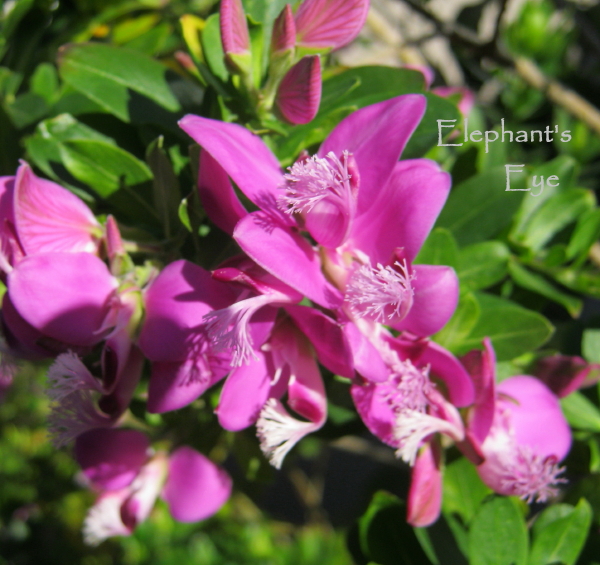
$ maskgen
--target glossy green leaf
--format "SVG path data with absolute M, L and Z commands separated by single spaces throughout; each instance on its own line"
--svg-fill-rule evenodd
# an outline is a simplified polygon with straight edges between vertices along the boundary
M 532 187 L 532 178 L 534 174 L 539 179 L 542 175 L 546 181 L 551 176 L 558 176 L 559 180 L 556 187 L 547 184 L 539 196 L 532 197 L 530 191 L 523 200 L 518 212 L 516 213 L 511 232 L 511 236 L 515 236 L 523 232 L 533 213 L 538 209 L 549 199 L 553 196 L 567 190 L 572 187 L 578 174 L 578 167 L 577 163 L 573 158 L 564 155 L 556 158 L 534 169 L 533 173 L 529 177 L 527 187 Z M 537 193 L 539 189 L 534 192 Z
M 470 565 L 526 565 L 528 553 L 528 537 L 526 525 L 518 503 L 513 498 L 505 497 L 495 497 L 482 505 L 473 521 L 469 534 L 469 549 Z
M 73 140 L 62 143 L 61 152 L 64 165 L 74 177 L 87 185 L 101 196 L 106 197 L 115 192 L 122 186 L 127 185 L 132 186 L 149 180 L 153 177 L 150 169 L 142 162 L 129 153 L 118 147 L 102 141 L 88 140 Z
M 582 261 L 585 259 L 591 246 L 597 241 L 600 236 L 600 209 L 594 208 L 581 215 L 577 222 L 577 224 L 569 242 L 566 252 L 566 257 L 570 260 L 579 256 Z
M 536 528 L 529 558 L 528 565 L 546 565 L 554 563 L 560 563 L 566 565 L 574 565 L 585 543 L 592 520 L 592 507 L 583 497 L 575 507 L 566 515 L 563 508 L 559 514 L 551 508 L 547 509 L 538 519 L 543 523 Z M 545 514 L 552 512 L 551 518 L 545 518 Z
M 492 491 L 481 481 L 474 465 L 465 458 L 461 457 L 446 466 L 443 479 L 443 507 L 444 513 L 454 513 L 459 515 L 467 525 L 473 520 L 473 519 L 483 501 Z
M 588 398 L 578 391 L 576 391 L 563 398 L 560 401 L 562 410 L 570 425 L 574 428 L 598 433 L 600 430 L 600 410 Z
M 557 233 L 565 227 L 576 220 L 595 205 L 595 199 L 591 191 L 583 189 L 572 189 L 565 192 L 560 193 L 547 200 L 532 216 L 519 240 L 521 244 L 535 251 L 540 250 Z
M 434 228 L 427 238 L 414 261 L 415 264 L 442 265 L 446 265 L 456 268 L 458 265 L 458 260 L 459 252 L 457 244 L 452 235 L 449 231 L 443 228 Z
M 509 360 L 538 347 L 548 340 L 553 331 L 553 327 L 547 319 L 542 315 L 503 298 L 483 293 L 475 293 L 480 307 L 480 317 L 468 337 L 463 340 L 460 348 L 456 353 L 461 354 L 480 346 L 484 337 L 491 337 L 498 361 Z
M 427 565 L 431 564 L 415 535 L 414 531 L 406 522 L 406 509 L 404 503 L 394 495 L 384 491 L 379 491 L 374 496 L 366 512 L 359 520 L 359 531 L 360 547 L 364 555 L 380 565 Z
M 470 178 L 453 189 L 447 202 L 439 217 L 436 225 L 450 230 L 460 245 L 467 245 L 483 241 L 498 233 L 510 223 L 514 212 L 518 208 L 523 197 L 524 192 L 506 192 L 506 173 L 504 167 L 490 170 Z M 523 188 L 525 183 L 525 174 L 511 174 L 511 188 Z
M 160 63 L 139 52 L 123 48 L 97 43 L 88 44 L 71 44 L 62 48 L 59 59 L 59 72 L 64 81 L 94 101 L 108 112 L 127 122 L 131 121 L 132 106 L 136 104 L 135 93 L 151 100 L 168 111 L 175 112 L 180 111 L 180 105 L 170 89 L 166 78 L 167 68 Z
M 590 363 L 600 363 L 600 329 L 588 329 L 583 332 L 582 343 L 582 353 L 585 359 Z
M 468 246 L 461 250 L 459 263 L 457 273 L 462 285 L 472 290 L 478 290 L 490 287 L 499 282 L 508 274 L 508 260 L 510 256 L 510 252 L 507 246 L 503 243 L 499 241 L 487 241 Z
M 480 308 L 476 297 L 470 292 L 465 292 L 460 295 L 457 307 L 453 315 L 441 331 L 440 331 L 432 338 L 439 344 L 453 352 L 460 350 L 464 340 L 469 336 L 480 316 Z
M 516 284 L 526 289 L 537 293 L 565 307 L 572 317 L 578 317 L 581 312 L 583 305 L 583 301 L 561 290 L 542 276 L 523 267 L 515 261 L 509 261 L 509 271 L 512 278 Z
M 225 64 L 224 57 L 224 53 L 220 37 L 219 13 L 215 13 L 207 19 L 201 34 L 201 41 L 203 53 L 207 64 L 213 74 L 225 83 L 229 77 L 229 72 Z

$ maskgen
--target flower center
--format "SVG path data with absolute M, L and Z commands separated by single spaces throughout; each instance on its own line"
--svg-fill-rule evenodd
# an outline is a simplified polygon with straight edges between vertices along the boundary
M 364 265 L 355 270 L 349 279 L 346 288 L 345 299 L 354 315 L 367 318 L 382 323 L 402 320 L 408 313 L 412 305 L 414 293 L 411 282 L 416 276 L 409 272 L 405 259 L 402 264 L 398 261 L 391 265 L 385 266 L 378 264 L 375 268 L 368 265 Z

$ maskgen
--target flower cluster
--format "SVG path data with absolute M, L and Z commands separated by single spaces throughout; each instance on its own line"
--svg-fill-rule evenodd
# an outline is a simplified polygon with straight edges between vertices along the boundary
M 183 259 L 162 268 L 132 263 L 113 217 L 102 226 L 83 202 L 60 186 L 36 177 L 26 163 L 1 183 L 0 265 L 7 288 L 3 301 L 2 324 L 8 352 L 15 357 L 55 359 L 48 373 L 48 392 L 52 405 L 48 427 L 58 447 L 72 442 L 86 483 L 99 495 L 84 524 L 85 538 L 92 544 L 112 535 L 127 535 L 148 516 L 156 498 L 162 496 L 176 520 L 196 521 L 212 515 L 228 499 L 232 484 L 225 472 L 189 446 L 175 446 L 171 453 L 153 450 L 146 436 L 130 428 L 128 409 L 147 358 L 151 366 L 146 400 L 149 413 L 163 413 L 187 406 L 224 378 L 216 414 L 223 429 L 237 431 L 255 425 L 261 450 L 277 469 L 301 438 L 320 429 L 327 420 L 326 388 L 319 365 L 349 381 L 349 393 L 365 426 L 412 468 L 407 520 L 416 527 L 430 524 L 440 515 L 443 449 L 451 441 L 475 464 L 483 481 L 497 492 L 542 502 L 555 494 L 572 437 L 555 395 L 574 390 L 590 371 L 559 371 L 552 360 L 540 369 L 540 378 L 519 375 L 496 385 L 494 353 L 490 342 L 459 359 L 430 339 L 454 315 L 460 287 L 452 267 L 418 264 L 417 256 L 450 192 L 450 176 L 429 159 L 398 160 L 426 108 L 423 95 L 404 95 L 360 109 L 339 123 L 314 155 L 302 154 L 286 173 L 262 140 L 241 126 L 188 114 L 179 124 L 200 146 L 199 194 L 210 220 L 234 238 L 241 251 L 210 272 Z M 304 44 L 318 36 L 300 10 L 295 23 Z M 249 212 L 238 198 L 232 181 L 256 208 Z M 240 11 L 236 3 L 223 2 L 222 15 Z

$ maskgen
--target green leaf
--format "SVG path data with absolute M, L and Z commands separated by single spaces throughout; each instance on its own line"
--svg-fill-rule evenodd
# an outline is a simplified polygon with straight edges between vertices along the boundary
M 27 140 L 26 145 L 32 160 L 47 174 L 59 182 L 64 182 L 55 173 L 52 163 L 63 165 L 74 178 L 87 185 L 102 197 L 106 197 L 118 190 L 122 185 L 131 186 L 150 180 L 153 176 L 150 170 L 145 164 L 129 153 L 118 147 L 112 139 L 82 124 L 67 114 L 40 123 L 34 135 Z
M 600 363 L 600 329 L 588 329 L 583 332 L 582 345 L 582 353 L 585 359 L 590 363 Z
M 542 276 L 526 269 L 520 265 L 515 261 L 509 261 L 509 271 L 512 278 L 516 284 L 524 288 L 537 293 L 565 307 L 565 308 L 573 318 L 578 317 L 581 312 L 583 305 L 583 301 L 559 289 Z
M 510 252 L 507 246 L 503 243 L 499 241 L 487 241 L 465 247 L 461 250 L 459 264 L 457 273 L 462 285 L 472 290 L 477 290 L 490 287 L 504 279 L 508 272 L 508 260 L 510 256 Z
M 290 0 L 244 0 L 243 3 L 245 11 L 255 22 L 265 23 L 267 24 L 274 21 L 289 1 Z
M 384 491 L 379 491 L 374 496 L 366 512 L 359 520 L 359 531 L 360 547 L 364 555 L 380 565 L 427 565 L 431 564 L 415 535 L 414 531 L 406 522 L 406 509 L 404 503 L 394 495 Z
M 572 511 L 564 516 L 564 508 L 558 513 L 550 507 L 540 516 L 539 521 L 543 521 L 543 525 L 536 528 L 529 558 L 528 565 L 546 565 L 554 563 L 560 563 L 566 565 L 574 565 L 585 543 L 592 520 L 592 507 L 583 497 L 575 508 L 570 507 Z M 544 518 L 548 511 L 552 511 L 551 518 Z
M 449 231 L 443 228 L 434 228 L 427 238 L 414 261 L 415 264 L 442 265 L 446 265 L 456 268 L 458 264 L 458 256 L 459 252 L 457 244 L 452 235 Z
M 86 184 L 101 196 L 106 197 L 115 192 L 123 185 L 133 186 L 152 179 L 152 174 L 147 165 L 122 149 L 106 142 L 91 140 L 75 140 L 65 142 L 61 147 L 61 154 L 64 165 L 71 174 L 80 181 Z
M 459 119 L 460 114 L 455 104 L 446 99 L 431 93 L 425 93 L 427 100 L 427 105 L 425 113 L 421 121 L 409 140 L 406 147 L 403 152 L 402 157 L 408 159 L 421 157 L 439 143 L 439 135 L 438 120 L 446 120 Z
M 223 82 L 227 82 L 229 76 L 229 72 L 225 64 L 224 57 L 224 53 L 220 36 L 219 14 L 216 13 L 207 18 L 205 26 L 201 34 L 201 41 L 203 53 L 207 64 L 213 74 Z
M 540 346 L 550 337 L 553 331 L 553 327 L 547 319 L 538 313 L 522 307 L 515 303 L 499 297 L 483 293 L 475 293 L 480 307 L 480 316 L 475 326 L 467 338 L 463 340 L 461 347 L 454 353 L 461 354 L 480 346 L 484 337 L 491 337 L 498 361 L 509 360 Z
M 563 398 L 560 401 L 562 410 L 569 424 L 574 428 L 594 432 L 600 432 L 600 410 L 586 397 L 581 393 L 576 391 Z
M 473 522 L 469 535 L 469 549 L 470 565 L 526 565 L 528 552 L 528 537 L 526 525 L 518 503 L 513 498 L 505 497 L 495 497 L 482 505 Z
M 443 507 L 444 513 L 456 513 L 461 517 L 466 524 L 469 524 L 473 519 L 483 501 L 493 491 L 481 481 L 474 465 L 465 458 L 461 457 L 448 465 L 445 470 L 443 480 Z
M 58 95 L 59 85 L 58 75 L 55 66 L 48 63 L 41 63 L 36 69 L 30 80 L 30 88 L 32 92 L 44 98 L 48 104 L 52 104 L 55 99 Z
M 474 176 L 453 189 L 447 202 L 439 217 L 436 225 L 450 230 L 460 245 L 466 245 L 483 241 L 498 233 L 511 222 L 513 214 L 520 204 L 523 192 L 506 192 L 506 175 L 505 168 L 501 167 Z M 511 188 L 523 188 L 525 183 L 525 174 L 512 174 L 511 179 Z
M 452 317 L 443 328 L 432 338 L 439 344 L 453 352 L 461 349 L 463 342 L 469 335 L 475 326 L 480 316 L 480 308 L 476 297 L 470 292 L 465 292 L 460 295 L 457 307 Z
M 141 53 L 124 48 L 97 43 L 73 44 L 61 48 L 59 59 L 59 71 L 63 80 L 77 90 L 84 94 L 108 112 L 127 122 L 131 121 L 132 106 L 136 103 L 134 92 L 151 100 L 168 111 L 175 112 L 180 111 L 180 104 L 171 91 L 166 78 L 167 68 L 160 63 Z
M 574 183 L 578 173 L 578 164 L 573 158 L 563 155 L 536 168 L 529 177 L 527 187 L 532 186 L 532 180 L 533 174 L 539 178 L 543 175 L 546 180 L 551 176 L 558 176 L 560 180 L 558 186 L 554 187 L 547 184 L 541 195 L 534 197 L 530 196 L 531 192 L 524 198 L 520 207 L 514 219 L 511 237 L 524 232 L 525 228 L 533 213 L 537 210 L 549 199 L 553 196 L 569 189 Z
M 595 199 L 591 191 L 583 189 L 573 189 L 560 193 L 547 200 L 532 216 L 522 236 L 518 238 L 519 243 L 535 251 L 539 251 L 557 233 L 565 227 L 576 220 L 595 205 Z
M 590 248 L 600 237 L 600 209 L 594 208 L 581 215 L 577 222 L 577 224 L 569 242 L 566 252 L 566 258 L 570 260 L 580 256 L 579 260 L 582 261 L 586 258 Z

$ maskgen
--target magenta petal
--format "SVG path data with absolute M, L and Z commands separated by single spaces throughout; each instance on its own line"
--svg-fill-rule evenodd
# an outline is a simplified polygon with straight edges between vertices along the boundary
M 219 404 L 216 410 L 220 425 L 228 431 L 238 431 L 255 423 L 263 406 L 267 400 L 271 386 L 271 379 L 273 371 L 263 353 L 257 350 L 257 359 L 248 364 L 235 368 L 226 380 L 221 393 Z
M 442 499 L 442 475 L 440 465 L 440 449 L 428 442 L 423 445 L 419 452 L 412 470 L 410 488 L 407 503 L 407 522 L 414 527 L 426 527 L 434 523 L 440 515 Z
M 220 8 L 220 27 L 223 50 L 226 54 L 232 53 L 237 54 L 250 51 L 250 42 L 248 28 L 244 9 L 241 0 L 222 0 Z
M 384 362 L 379 352 L 368 339 L 365 335 L 361 333 L 353 323 L 349 323 L 344 326 L 344 332 L 352 351 L 355 370 L 363 377 L 371 382 L 378 383 L 386 381 L 390 374 L 389 368 Z
M 279 188 L 283 181 L 279 163 L 273 154 L 261 139 L 242 126 L 192 115 L 186 115 L 179 123 L 180 127 L 216 160 L 245 195 L 257 206 L 281 217 L 282 223 L 293 223 L 290 219 L 277 208 L 277 199 L 283 194 Z
M 342 301 L 342 297 L 338 290 L 328 283 L 322 273 L 319 256 L 304 238 L 289 228 L 279 223 L 263 212 L 252 212 L 238 223 L 234 232 L 234 238 L 243 250 L 259 265 L 274 276 L 320 305 L 329 308 L 338 307 Z
M 524 375 L 512 377 L 501 382 L 497 387 L 497 392 L 510 398 L 504 401 L 510 406 L 511 422 L 514 430 L 517 443 L 531 448 L 533 452 L 542 457 L 553 455 L 560 460 L 565 457 L 571 447 L 571 434 L 569 426 L 563 414 L 557 398 L 543 383 L 534 377 Z
M 132 482 L 148 458 L 149 442 L 147 437 L 140 432 L 134 430 L 118 429 L 95 429 L 86 432 L 77 437 L 74 448 L 74 457 L 81 467 L 84 475 L 95 487 L 104 490 L 117 490 L 127 486 Z
M 478 442 L 482 444 L 490 431 L 494 417 L 496 397 L 495 386 L 495 354 L 489 338 L 484 338 L 484 350 L 473 350 L 462 357 L 461 361 L 472 377 L 475 389 L 475 398 L 474 405 L 469 416 L 468 427 L 469 431 Z
M 412 262 L 416 256 L 434 224 L 445 202 L 450 190 L 451 179 L 449 174 L 440 170 L 437 164 L 426 159 L 400 161 L 394 168 L 392 175 L 371 206 L 360 216 L 356 219 L 351 236 L 353 245 L 368 255 L 373 266 L 378 263 L 387 264 L 396 248 L 402 247 L 407 261 Z
M 417 277 L 411 281 L 414 291 L 414 295 L 412 307 L 406 317 L 392 326 L 397 331 L 409 331 L 419 336 L 429 336 L 439 331 L 446 324 L 453 314 L 457 306 L 459 290 L 459 282 L 454 270 L 445 266 L 421 265 L 413 265 L 413 271 Z
M 274 22 L 271 43 L 271 50 L 272 56 L 294 49 L 296 41 L 296 31 L 294 17 L 292 8 L 290 4 L 286 4 L 282 11 Z
M 318 111 L 321 97 L 321 69 L 319 55 L 307 56 L 303 58 L 289 70 L 281 82 L 276 97 L 276 104 L 284 118 L 292 124 L 305 124 L 311 121 L 316 115 Z
M 201 150 L 198 183 L 200 199 L 209 217 L 217 226 L 228 234 L 232 234 L 235 224 L 248 213 L 239 200 L 224 169 L 219 164 L 208 152 Z
M 103 336 L 99 332 L 111 307 L 110 301 L 113 297 L 118 283 L 100 259 L 90 253 L 45 253 L 25 257 L 8 276 L 8 290 L 15 308 L 24 319 L 32 326 L 53 339 L 77 346 L 89 346 L 99 342 Z
M 213 280 L 210 273 L 198 266 L 185 260 L 180 260 L 168 265 L 160 274 L 145 293 L 146 315 L 139 340 L 139 346 L 147 357 L 152 361 L 168 362 L 173 361 L 182 361 L 188 357 L 192 346 L 203 339 L 198 327 L 203 323 L 203 316 L 212 311 L 227 307 L 234 301 L 235 295 L 227 285 Z
M 45 348 L 41 345 L 44 335 L 25 321 L 15 309 L 11 301 L 8 293 L 5 293 L 2 302 L 2 308 L 0 313 L 2 321 L 2 332 L 11 353 L 18 357 L 33 360 L 37 360 L 53 356 L 57 351 L 51 351 Z
M 45 252 L 80 252 L 97 253 L 100 240 L 101 228 L 91 211 L 79 198 L 59 185 L 35 176 L 28 164 L 23 162 L 17 172 L 14 194 L 14 213 L 16 230 L 23 249 L 27 255 Z
M 386 398 L 386 392 L 389 392 L 385 384 L 375 384 L 369 383 L 365 385 L 352 385 L 350 391 L 357 411 L 363 421 L 371 433 L 387 444 L 393 447 L 397 447 L 398 443 L 394 436 L 394 431 L 397 417 Z
M 359 33 L 366 19 L 369 6 L 369 0 L 303 0 L 295 16 L 298 41 L 300 46 L 325 49 L 330 48 L 337 49 L 351 42 Z
M 319 157 L 324 157 L 331 151 L 339 157 L 345 149 L 352 153 L 357 163 L 360 176 L 360 185 L 358 195 L 357 213 L 362 214 L 370 207 L 386 184 L 392 173 L 401 153 L 424 113 L 426 104 L 424 96 L 415 94 L 401 96 L 365 107 L 351 114 L 336 126 L 321 146 L 318 153 Z
M 169 466 L 168 477 L 162 493 L 162 497 L 168 505 L 173 518 L 181 522 L 192 522 L 205 519 L 217 512 L 228 499 L 231 493 L 232 483 L 228 474 L 205 457 L 190 447 L 182 446 L 173 452 L 169 459 Z
M 328 369 L 334 373 L 351 379 L 354 375 L 352 351 L 345 335 L 340 325 L 328 316 L 315 309 L 303 306 L 286 306 L 286 310 L 300 330 L 306 335 L 315 349 L 319 361 Z
M 419 366 L 429 365 L 431 375 L 437 377 L 443 381 L 448 392 L 448 396 L 451 403 L 457 407 L 464 407 L 473 403 L 475 394 L 473 383 L 468 373 L 455 356 L 445 349 L 436 343 L 430 341 L 418 359 Z
M 147 410 L 151 413 L 162 413 L 178 409 L 188 405 L 195 400 L 208 388 L 220 380 L 226 373 L 214 371 L 210 359 L 200 356 L 192 358 L 179 362 L 153 362 L 148 392 Z

